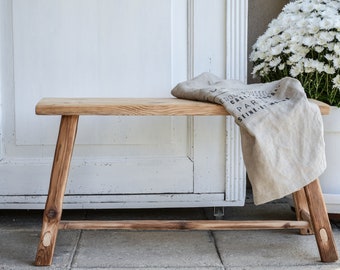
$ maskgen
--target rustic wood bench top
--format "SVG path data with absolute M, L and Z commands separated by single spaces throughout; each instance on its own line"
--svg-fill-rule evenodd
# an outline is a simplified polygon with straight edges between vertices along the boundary
M 148 115 L 186 115 L 188 116 L 193 115 L 197 116 L 202 115 L 229 115 L 222 105 L 212 103 L 195 101 L 173 98 L 43 98 L 36 106 L 36 114 L 41 115 L 141 115 L 139 116 Z M 315 100 L 311 100 L 311 102 L 316 103 L 319 107 L 322 114 L 329 114 L 330 108 L 327 104 Z

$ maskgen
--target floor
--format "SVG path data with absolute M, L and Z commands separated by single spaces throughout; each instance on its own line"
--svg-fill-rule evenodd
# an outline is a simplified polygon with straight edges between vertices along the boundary
M 328 264 L 320 262 L 317 248 L 314 236 L 305 236 L 299 235 L 297 230 L 275 231 L 202 231 L 138 231 L 134 232 L 120 231 L 66 231 L 59 231 L 54 258 L 52 266 L 46 269 L 117 269 L 125 270 L 134 269 L 183 269 L 187 270 L 200 269 L 222 270 L 227 269 L 233 270 L 286 269 L 319 269 L 340 270 L 340 261 Z M 41 225 L 42 210 L 1 210 L 0 215 L 0 269 L 45 269 L 44 267 L 37 267 L 33 266 Z M 63 219 L 148 219 L 152 218 L 167 219 L 213 219 L 213 208 L 196 208 L 192 209 L 117 210 L 64 210 Z M 254 206 L 249 200 L 244 207 L 235 207 L 225 208 L 225 214 L 224 219 L 236 220 L 247 219 L 294 219 L 295 215 L 286 199 L 261 206 Z M 340 218 L 336 216 L 331 216 L 332 225 L 337 246 L 340 247 Z

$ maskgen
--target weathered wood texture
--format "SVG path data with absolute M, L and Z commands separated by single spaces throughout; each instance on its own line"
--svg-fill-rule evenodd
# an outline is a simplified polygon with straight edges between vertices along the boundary
M 302 187 L 302 189 L 294 193 L 293 192 L 293 197 L 294 201 L 297 220 L 302 220 L 310 222 L 310 224 L 309 228 L 303 229 L 300 230 L 300 233 L 304 235 L 306 235 L 313 234 L 313 230 L 311 226 L 311 222 L 308 205 L 304 189 Z
M 309 227 L 309 223 L 305 221 L 275 220 L 234 221 L 220 220 L 128 220 L 126 221 L 61 221 L 60 224 L 59 229 L 88 229 L 103 230 L 107 229 L 124 230 L 262 230 L 269 229 L 267 230 L 284 229 L 299 229 L 303 228 L 305 229 Z
M 36 114 L 41 115 L 141 115 L 139 116 L 147 115 L 192 115 L 196 116 L 203 115 L 229 115 L 222 105 L 212 103 L 195 101 L 173 98 L 43 98 L 36 106 Z M 314 100 L 310 101 L 318 105 L 322 114 L 329 114 L 330 108 L 327 104 Z
M 35 262 L 36 265 L 50 265 L 52 261 L 59 224 L 61 217 L 63 200 L 68 176 L 75 138 L 76 138 L 77 126 L 79 116 L 62 116 L 60 126 L 59 134 L 57 142 L 51 175 L 47 201 L 46 202 L 43 218 L 43 222 L 41 234 Z
M 325 203 L 323 199 L 322 191 L 320 185 L 319 180 L 316 180 L 304 187 L 305 191 L 310 214 L 313 228 L 321 259 L 322 262 L 332 262 L 338 260 L 338 254 L 336 249 L 335 242 L 331 226 L 329 220 Z
M 36 105 L 36 113 L 42 115 L 141 115 L 155 115 L 159 116 L 166 115 L 229 115 L 223 107 L 223 106 L 211 103 L 172 98 L 64 98 L 44 98 Z

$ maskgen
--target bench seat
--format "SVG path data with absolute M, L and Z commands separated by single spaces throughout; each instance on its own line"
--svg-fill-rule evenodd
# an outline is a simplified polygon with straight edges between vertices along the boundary
M 222 105 L 211 103 L 172 98 L 43 98 L 36 106 L 36 114 L 41 115 L 137 115 L 141 116 L 148 115 L 156 115 L 161 116 L 165 115 L 170 116 L 180 115 L 195 116 L 229 115 L 229 114 Z M 314 100 L 310 101 L 318 105 L 322 114 L 329 114 L 330 108 L 327 104 Z

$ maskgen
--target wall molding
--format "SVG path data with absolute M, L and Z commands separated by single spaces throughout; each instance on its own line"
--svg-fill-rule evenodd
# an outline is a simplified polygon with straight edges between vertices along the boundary
M 248 60 L 247 51 L 248 27 L 248 0 L 226 0 L 226 37 L 227 41 L 226 52 L 226 79 L 233 79 L 240 80 L 243 82 L 247 83 L 247 58 Z
M 194 62 L 195 57 L 194 52 L 194 29 L 194 0 L 188 0 L 187 5 L 187 60 L 188 58 L 187 65 L 187 79 L 192 79 L 194 76 L 194 68 L 195 60 Z
M 240 80 L 245 83 L 247 82 L 247 50 L 248 16 L 248 0 L 226 0 L 226 79 L 233 79 Z M 227 117 L 226 122 L 226 192 L 225 196 L 227 201 L 237 201 L 244 202 L 246 189 L 246 170 L 244 166 L 241 145 L 241 141 L 239 129 L 232 117 Z

